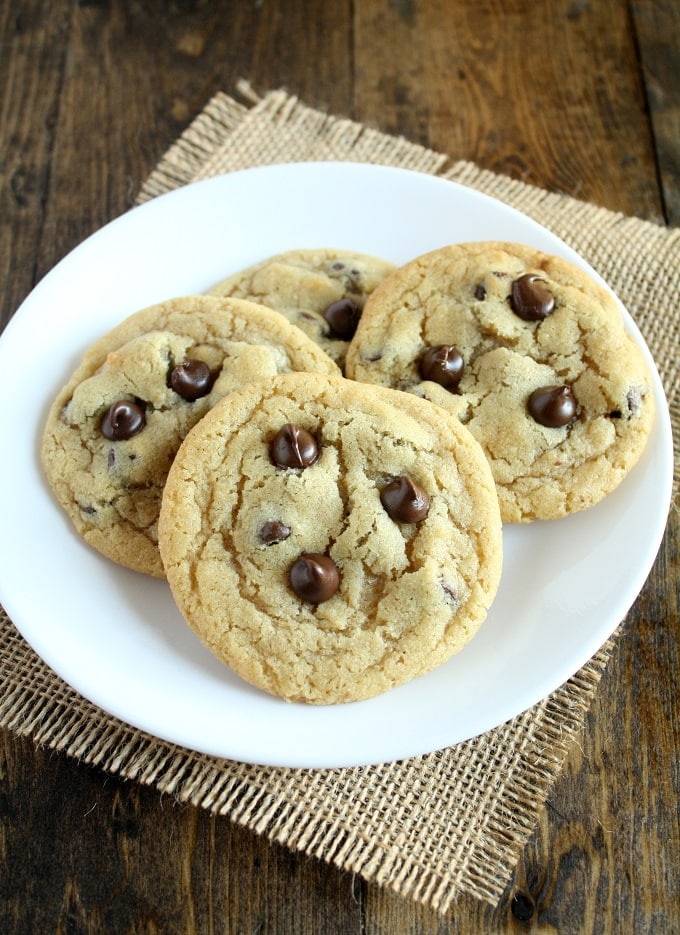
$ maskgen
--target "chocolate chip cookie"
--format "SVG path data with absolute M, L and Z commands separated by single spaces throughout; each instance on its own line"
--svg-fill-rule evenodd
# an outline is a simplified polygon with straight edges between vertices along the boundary
M 253 300 L 281 313 L 310 337 L 333 359 L 342 366 L 349 341 L 353 336 L 367 297 L 384 278 L 396 268 L 385 260 L 359 253 L 336 249 L 301 249 L 275 255 L 220 282 L 210 290 L 211 294 L 233 296 Z
M 156 576 L 164 575 L 157 544 L 157 521 L 164 481 L 175 454 L 186 433 L 219 399 L 246 383 L 294 370 L 340 374 L 336 365 L 316 344 L 274 311 L 243 300 L 191 295 L 167 301 L 134 314 L 91 346 L 50 409 L 42 442 L 42 464 L 49 484 L 79 533 L 97 550 L 124 566 Z
M 612 491 L 637 461 L 644 448 L 653 421 L 654 403 L 650 371 L 640 349 L 626 332 L 619 306 L 613 296 L 579 268 L 564 260 L 515 243 L 479 242 L 447 246 L 411 261 L 384 281 L 370 296 L 346 358 L 345 373 L 355 380 L 401 389 L 426 398 L 458 417 L 481 444 L 491 463 L 504 521 L 517 522 L 556 518 L 587 508 Z
M 476 633 L 496 592 L 502 565 L 501 523 L 493 479 L 482 449 L 458 420 L 428 402 L 403 393 L 318 374 L 292 373 L 245 387 L 220 401 L 187 436 L 168 475 L 159 522 L 159 544 L 170 587 L 183 616 L 209 649 L 249 683 L 287 700 L 322 704 L 366 699 L 427 672 L 460 650 Z

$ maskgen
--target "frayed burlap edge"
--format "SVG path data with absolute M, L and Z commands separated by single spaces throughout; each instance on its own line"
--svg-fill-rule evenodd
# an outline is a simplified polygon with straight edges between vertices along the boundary
M 77 695 L 34 654 L 4 614 L 0 613 L 0 725 L 116 775 L 153 786 L 165 794 L 225 816 L 282 844 L 324 860 L 444 913 L 461 893 L 493 903 L 502 895 L 520 850 L 535 825 L 538 812 L 584 720 L 616 640 L 616 635 L 569 681 L 540 704 L 491 732 L 426 756 L 373 767 L 309 771 L 261 767 L 213 758 L 165 743 L 117 721 Z M 675 232 L 499 176 L 356 123 L 310 109 L 282 90 L 260 97 L 243 83 L 238 90 L 243 102 L 218 94 L 166 154 L 139 193 L 141 202 L 203 177 L 265 163 L 327 159 L 381 163 L 441 175 L 506 201 L 554 231 L 583 254 L 613 286 L 636 319 L 657 360 L 677 426 L 678 314 L 658 316 L 657 310 L 680 293 L 677 282 L 679 240 Z
M 323 860 L 444 913 L 463 892 L 493 904 L 501 897 L 521 848 L 535 826 L 537 814 L 583 722 L 615 642 L 609 641 L 580 672 L 538 705 L 496 729 L 449 748 L 420 757 L 375 766 L 324 770 L 303 770 L 257 766 L 210 757 L 161 741 L 126 725 L 89 703 L 61 681 L 24 641 L 4 613 L 0 612 L 0 725 L 44 747 L 51 748 L 113 774 L 151 786 L 182 803 L 208 809 L 284 845 Z

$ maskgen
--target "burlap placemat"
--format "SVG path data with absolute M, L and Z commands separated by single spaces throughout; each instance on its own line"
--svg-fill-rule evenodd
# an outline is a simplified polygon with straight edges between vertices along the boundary
M 148 784 L 180 800 L 222 814 L 287 846 L 313 855 L 443 912 L 464 892 L 493 904 L 502 895 L 521 849 L 535 825 L 538 811 L 585 717 L 616 640 L 616 635 L 569 681 L 540 704 L 493 731 L 430 755 L 373 767 L 309 771 L 255 766 L 203 756 L 155 739 L 112 718 L 73 692 L 32 651 L 0 610 L 0 725 L 117 775 Z M 441 175 L 495 196 L 534 217 L 580 251 L 616 290 L 637 321 L 657 361 L 670 403 L 674 429 L 679 425 L 680 233 L 510 180 L 361 125 L 314 111 L 281 90 L 260 98 L 245 89 L 245 104 L 219 93 L 164 157 L 142 189 L 140 202 L 200 178 L 255 165 L 298 160 L 338 160 L 383 163 Z

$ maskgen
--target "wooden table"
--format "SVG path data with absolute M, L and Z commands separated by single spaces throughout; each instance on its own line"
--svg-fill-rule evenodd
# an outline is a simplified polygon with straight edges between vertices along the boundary
M 261 92 L 284 86 L 310 105 L 353 118 L 493 170 L 659 223 L 680 224 L 680 6 L 672 0 L 508 0 L 394 0 L 225 3 L 196 0 L 51 0 L 0 0 L 0 218 L 0 252 L 3 324 L 41 277 L 83 238 L 130 206 L 140 185 L 167 147 L 217 90 L 232 92 L 241 77 Z M 340 871 L 267 842 L 225 820 L 41 749 L 7 732 L 0 734 L 0 927 L 3 933 L 332 933 L 669 932 L 680 931 L 679 731 L 678 516 L 674 514 L 652 575 L 631 613 L 582 735 L 554 788 L 504 897 L 496 909 L 464 899 L 443 918 Z

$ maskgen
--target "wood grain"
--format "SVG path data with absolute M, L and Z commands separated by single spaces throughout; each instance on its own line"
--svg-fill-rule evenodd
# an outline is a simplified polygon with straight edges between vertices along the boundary
M 467 158 L 495 171 L 633 215 L 660 220 L 663 213 L 655 183 L 655 157 L 639 75 L 635 37 L 631 34 L 627 3 L 621 0 L 608 3 L 537 0 L 530 5 L 514 0 L 482 0 L 467 2 L 394 3 L 385 1 L 357 6 L 356 98 L 359 118 L 459 158 Z
M 642 72 L 663 201 L 666 223 L 676 226 L 680 224 L 680 103 L 680 52 L 678 46 L 678 37 L 680 33 L 680 5 L 674 0 L 655 0 L 655 2 L 635 2 L 631 4 L 631 9 L 642 67 Z
M 283 86 L 312 106 L 354 118 L 496 171 L 654 221 L 679 222 L 678 5 L 669 0 L 629 4 L 621 0 L 420 0 L 290 4 L 277 0 L 236 4 L 203 0 L 0 1 L 0 268 L 3 324 L 42 275 L 88 234 L 129 207 L 146 174 L 210 96 L 246 77 L 259 92 Z M 10 933 L 275 933 L 384 935 L 397 933 L 672 932 L 680 930 L 679 730 L 678 517 L 674 513 L 655 568 L 629 617 L 584 729 L 497 908 L 462 899 L 444 918 L 329 866 L 283 849 L 231 823 L 43 749 L 8 732 L 0 732 L 0 931 Z

